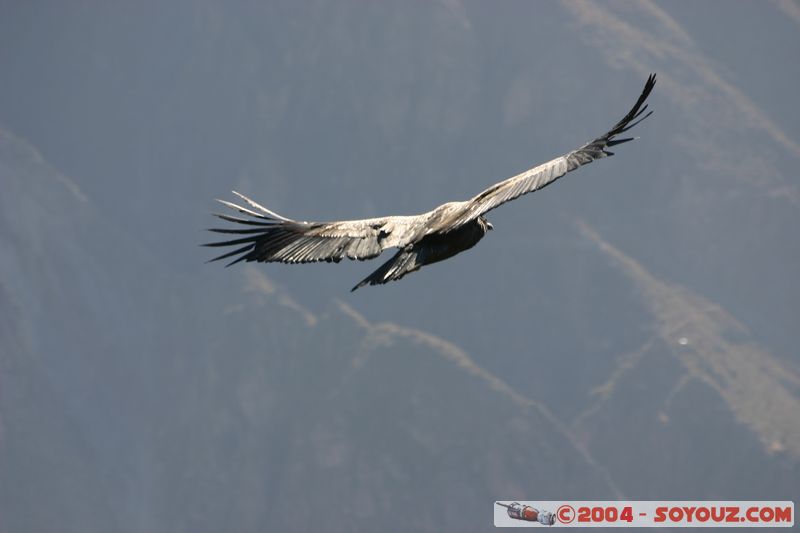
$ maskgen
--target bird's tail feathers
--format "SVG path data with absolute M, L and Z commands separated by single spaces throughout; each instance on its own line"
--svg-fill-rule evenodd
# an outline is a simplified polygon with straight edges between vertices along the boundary
M 351 292 L 365 285 L 376 285 L 383 284 L 400 279 L 406 275 L 419 269 L 422 265 L 417 262 L 418 256 L 417 252 L 412 249 L 406 248 L 401 250 L 367 277 L 351 289 Z

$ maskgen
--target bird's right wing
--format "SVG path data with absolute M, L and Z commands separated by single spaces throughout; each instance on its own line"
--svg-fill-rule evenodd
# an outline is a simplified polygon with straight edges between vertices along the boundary
M 522 173 L 495 184 L 468 201 L 459 217 L 451 223 L 453 229 L 505 203 L 549 185 L 565 174 L 597 159 L 613 155 L 607 148 L 633 140 L 633 138 L 614 139 L 616 136 L 629 130 L 649 116 L 652 112 L 644 114 L 648 106 L 644 103 L 653 89 L 656 79 L 656 75 L 651 73 L 638 100 L 628 113 L 605 134 L 566 154 Z
M 301 263 L 324 261 L 337 262 L 344 258 L 362 260 L 376 257 L 386 248 L 405 244 L 403 236 L 415 217 L 390 217 L 321 223 L 297 221 L 283 217 L 234 191 L 250 208 L 222 200 L 217 200 L 222 204 L 249 217 L 245 218 L 220 214 L 215 215 L 224 220 L 242 225 L 247 228 L 213 228 L 212 232 L 238 235 L 235 239 L 205 244 L 204 246 L 237 248 L 210 260 L 214 261 L 237 256 L 228 266 L 243 261 Z

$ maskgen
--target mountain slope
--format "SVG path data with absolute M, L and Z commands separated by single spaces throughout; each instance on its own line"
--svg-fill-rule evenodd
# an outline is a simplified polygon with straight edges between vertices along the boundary
M 620 494 L 608 475 L 545 408 L 513 391 L 501 380 L 477 366 L 464 351 L 432 334 L 390 323 L 371 323 L 343 302 L 320 314 L 308 311 L 256 269 L 248 269 L 243 287 L 237 279 L 215 288 L 200 276 L 176 276 L 150 261 L 121 222 L 102 220 L 91 202 L 25 143 L 6 132 L 0 140 L 0 175 L 12 194 L 2 199 L 3 278 L 15 281 L 6 291 L 1 317 L 0 462 L 3 527 L 15 530 L 113 529 L 117 531 L 321 530 L 334 531 L 479 530 L 491 520 L 491 503 L 498 497 L 523 498 L 541 494 L 605 499 Z M 126 254 L 105 253 L 109 243 Z

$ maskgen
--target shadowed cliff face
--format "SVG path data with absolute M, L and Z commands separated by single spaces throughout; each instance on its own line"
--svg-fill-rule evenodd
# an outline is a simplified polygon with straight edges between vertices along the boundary
M 63 396 L 57 392 L 43 371 L 37 354 L 25 340 L 21 321 L 8 292 L 3 289 L 0 301 L 0 470 L 3 480 L 0 484 L 0 527 L 9 531 L 53 531 L 66 517 L 69 521 L 68 531 L 114 529 L 119 527 L 104 492 L 104 477 L 88 443 L 71 413 L 61 403 Z
M 620 3 L 439 2 L 368 6 L 347 2 L 232 4 L 205 1 L 146 6 L 112 5 L 89 9 L 13 4 L 0 8 L 0 439 L 0 531 L 485 530 L 494 499 L 665 498 L 789 499 L 797 490 L 800 375 L 796 351 L 798 245 L 797 126 L 782 110 L 789 94 L 749 77 L 758 73 L 796 81 L 800 72 L 779 51 L 798 45 L 795 20 L 776 7 L 758 11 L 771 37 L 752 46 L 776 60 L 740 66 L 719 44 L 735 37 L 740 47 L 764 32 L 739 32 L 748 9 L 720 10 L 716 23 L 699 31 L 682 6 Z M 547 189 L 490 213 L 496 230 L 472 250 L 386 287 L 346 293 L 377 264 L 203 266 L 212 199 L 235 187 L 288 217 L 326 220 L 421 212 L 445 201 L 465 199 L 492 183 L 570 149 L 604 130 L 627 109 L 649 71 L 659 72 L 652 117 L 640 127 L 641 139 Z
M 7 529 L 68 530 L 104 529 L 127 530 L 217 531 L 230 526 L 233 513 L 238 529 L 409 530 L 465 529 L 484 522 L 496 493 L 519 498 L 540 484 L 588 498 L 611 497 L 620 493 L 606 473 L 543 406 L 523 396 L 480 367 L 459 347 L 430 333 L 390 323 L 372 323 L 344 302 L 332 302 L 324 313 L 311 313 L 254 267 L 235 283 L 235 301 L 216 307 L 224 298 L 219 289 L 195 292 L 196 280 L 186 281 L 151 260 L 117 228 L 104 224 L 96 210 L 74 183 L 48 166 L 33 148 L 6 132 L 0 143 L 0 174 L 15 199 L 4 203 L 4 246 L 12 251 L 3 263 L 3 276 L 14 283 L 3 295 L 0 453 L 3 475 L 0 525 Z M 38 493 L 59 504 L 37 513 Z M 464 510 L 456 514 L 440 513 L 443 498 Z M 305 500 L 326 517 L 296 511 Z M 101 253 L 109 244 L 128 250 L 127 254 Z M 398 517 L 396 508 L 414 510 Z
M 202 375 L 192 370 L 198 362 L 193 353 L 182 365 L 175 382 L 185 384 L 188 372 L 195 375 L 175 409 L 182 414 L 177 427 L 172 416 L 164 418 L 158 445 L 163 466 L 155 486 L 164 493 L 152 502 L 158 521 L 176 530 L 214 530 L 225 526 L 227 512 L 241 517 L 244 529 L 425 530 L 471 529 L 486 522 L 485 510 L 478 502 L 492 500 L 491 493 L 520 494 L 544 485 L 560 492 L 610 496 L 619 493 L 604 472 L 544 408 L 509 389 L 504 383 L 476 366 L 464 351 L 430 334 L 392 324 L 372 324 L 342 303 L 321 314 L 299 313 L 287 296 L 254 269 L 244 293 L 253 305 L 227 310 L 216 321 L 214 341 L 230 347 L 253 335 L 263 340 L 263 348 L 244 353 L 230 352 L 204 360 Z M 460 513 L 440 513 L 443 502 L 461 509 Z M 309 502 L 318 513 L 301 513 L 302 502 Z
M 618 358 L 618 367 L 605 382 L 592 390 L 593 404 L 573 421 L 573 427 L 585 447 L 612 463 L 618 479 L 628 479 L 626 486 L 654 497 L 678 498 L 682 492 L 699 498 L 708 492 L 746 497 L 750 494 L 774 497 L 795 489 L 798 472 L 800 417 L 800 375 L 759 346 L 747 329 L 717 305 L 681 287 L 657 279 L 637 262 L 612 246 L 584 223 L 577 226 L 615 265 L 632 284 L 652 317 L 652 336 L 635 351 Z M 623 457 L 617 452 L 622 444 L 643 436 L 647 445 L 638 449 L 635 457 Z M 648 481 L 660 475 L 668 464 L 685 464 L 685 468 L 672 470 L 670 476 L 656 485 Z M 707 471 L 712 478 L 702 485 L 694 480 L 696 471 Z M 757 464 L 742 463 L 742 457 L 761 457 Z M 633 401 L 637 407 L 622 408 L 620 403 Z M 717 483 L 726 478 L 730 486 L 723 488 Z M 616 419 L 621 411 L 628 413 L 623 420 Z M 609 423 L 615 426 L 614 433 L 607 430 Z M 718 439 L 725 439 L 726 444 L 720 447 Z M 660 375 L 656 383 L 651 375 Z
M 73 351 L 53 348 L 49 343 L 65 343 L 59 327 L 62 321 L 47 308 L 58 296 L 60 276 L 54 271 L 39 268 L 47 256 L 46 249 L 57 253 L 57 267 L 66 266 L 69 254 L 61 249 L 41 222 L 41 214 L 61 202 L 64 207 L 82 209 L 83 197 L 39 158 L 37 153 L 5 132 L 0 130 L 0 178 L 3 184 L 0 214 L 0 242 L 3 248 L 0 257 L 0 429 L 0 529 L 11 531 L 52 531 L 63 528 L 68 531 L 115 529 L 119 527 L 106 494 L 106 476 L 94 450 L 95 445 L 82 428 L 82 421 L 65 402 L 72 396 L 65 393 L 66 381 L 73 381 L 74 376 L 52 374 L 51 366 L 60 356 L 75 360 Z M 65 219 L 60 228 L 64 235 L 74 236 L 75 227 L 68 210 L 55 209 Z M 82 321 L 87 317 L 79 310 L 74 319 Z M 83 366 L 86 361 L 78 359 L 76 364 Z

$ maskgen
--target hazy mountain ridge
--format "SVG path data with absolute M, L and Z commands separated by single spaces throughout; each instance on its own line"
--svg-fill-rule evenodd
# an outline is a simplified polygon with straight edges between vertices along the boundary
M 117 529 L 119 525 L 111 509 L 111 502 L 106 493 L 105 476 L 94 455 L 94 445 L 87 440 L 65 399 L 62 389 L 48 368 L 49 361 L 41 337 L 41 327 L 56 318 L 47 311 L 45 293 L 58 289 L 50 285 L 54 280 L 48 276 L 39 276 L 40 286 L 33 280 L 39 272 L 35 263 L 47 257 L 47 253 L 64 253 L 49 247 L 54 243 L 41 228 L 41 219 L 50 197 L 65 200 L 68 207 L 81 209 L 85 200 L 73 184 L 46 165 L 36 151 L 4 130 L 0 130 L 0 181 L 4 185 L 0 199 L 0 301 L 0 481 L 0 531 L 77 531 Z M 69 222 L 60 227 L 68 236 Z
M 675 461 L 716 472 L 729 468 L 732 481 L 727 491 L 750 497 L 756 492 L 778 496 L 794 490 L 800 466 L 800 452 L 797 448 L 800 410 L 799 377 L 783 363 L 755 344 L 745 328 L 718 306 L 682 287 L 671 285 L 655 278 L 637 262 L 612 246 L 582 222 L 578 228 L 628 277 L 654 317 L 653 338 L 623 359 L 617 371 L 593 393 L 597 402 L 574 420 L 572 426 L 589 450 L 594 450 L 619 478 L 636 485 L 642 477 L 642 468 L 652 471 L 645 478 L 657 476 L 665 462 Z M 649 497 L 664 497 L 665 491 L 675 497 L 689 485 L 680 470 L 668 469 L 674 473 L 660 485 L 641 484 L 637 491 L 649 491 Z M 606 448 L 609 442 L 634 438 L 639 433 L 647 434 L 650 441 L 635 461 L 618 455 L 619 444 Z M 607 426 L 621 409 L 617 395 L 637 396 L 636 408 L 626 410 L 628 415 L 619 419 L 613 432 Z M 692 489 L 698 494 L 707 494 L 720 479 L 714 478 L 702 482 L 692 481 Z M 740 457 L 760 455 L 758 466 L 739 464 L 728 466 Z M 717 434 L 730 434 L 724 449 L 718 449 L 712 442 Z M 636 475 L 629 479 L 623 472 L 635 463 Z M 749 481 L 751 475 L 765 480 L 763 484 Z M 683 440 L 690 434 L 692 446 Z M 650 378 L 659 374 L 658 385 Z M 761 452 L 755 452 L 756 441 L 760 444 Z
M 0 141 L 0 175 L 12 188 L 15 207 L 4 205 L 4 274 L 24 271 L 27 282 L 17 278 L 8 302 L 24 298 L 41 306 L 3 309 L 3 378 L 16 385 L 4 388 L 0 449 L 11 466 L 2 493 L 19 495 L 9 480 L 58 478 L 48 489 L 61 505 L 44 515 L 4 497 L 6 525 L 41 530 L 95 528 L 114 515 L 117 530 L 215 531 L 224 526 L 229 512 L 237 514 L 242 530 L 322 527 L 314 518 L 296 515 L 296 502 L 316 501 L 336 530 L 406 527 L 429 531 L 470 527 L 487 519 L 488 511 L 471 503 L 485 498 L 489 506 L 496 492 L 519 498 L 546 482 L 549 490 L 600 498 L 618 494 L 601 470 L 552 416 L 476 365 L 463 351 L 431 334 L 387 323 L 374 325 L 342 303 L 319 316 L 304 308 L 256 269 L 250 268 L 237 305 L 220 309 L 208 303 L 209 294 L 191 294 L 168 274 L 149 276 L 136 299 L 127 303 L 129 339 L 118 338 L 116 313 L 103 313 L 103 303 L 128 298 L 132 276 L 143 266 L 155 273 L 154 266 L 136 255 L 96 254 L 93 240 L 112 235 L 119 249 L 136 249 L 113 224 L 103 224 L 86 196 L 78 195 L 27 145 L 6 134 Z M 34 442 L 61 442 L 44 432 L 77 436 L 50 453 L 80 465 L 80 474 L 67 467 L 42 473 L 26 461 L 37 454 Z M 91 272 L 114 273 L 111 284 L 101 276 L 89 278 L 104 288 L 101 300 L 83 299 L 84 257 L 93 257 Z M 20 388 L 28 376 L 57 382 L 52 394 L 67 416 L 52 419 L 53 408 L 39 406 L 49 396 L 40 388 Z M 183 331 L 183 342 L 164 350 L 152 350 L 168 332 Z M 466 510 L 458 514 L 439 513 L 442 495 Z M 24 350 L 13 338 L 27 330 L 35 347 Z M 25 431 L 20 424 L 29 417 L 40 419 L 42 426 Z M 415 509 L 406 519 L 391 512 L 398 505 Z M 124 425 L 99 425 L 108 416 L 123 417 Z M 137 360 L 120 372 L 120 358 Z M 68 489 L 77 482 L 87 486 L 78 493 Z M 263 348 L 255 350 L 225 349 L 243 345 Z M 161 310 L 158 320 L 150 312 L 154 303 Z M 185 295 L 181 302 L 170 295 L 176 290 Z M 99 508 L 96 516 L 85 509 L 96 504 Z M 66 372 L 75 383 L 65 388 Z
M 167 487 L 156 514 L 173 530 L 213 529 L 220 518 L 214 507 L 193 511 L 180 502 L 214 502 L 235 511 L 251 528 L 319 529 L 317 518 L 296 513 L 296 502 L 310 501 L 329 518 L 325 527 L 337 531 L 406 528 L 429 531 L 470 528 L 485 521 L 485 510 L 471 504 L 497 493 L 515 495 L 538 490 L 608 496 L 618 494 L 604 474 L 551 417 L 475 365 L 462 351 L 430 334 L 390 324 L 371 324 L 342 303 L 309 321 L 309 314 L 285 305 L 289 297 L 279 289 L 266 290 L 263 274 L 253 270 L 243 296 L 249 303 L 226 311 L 215 320 L 215 336 L 222 345 L 232 345 L 235 339 L 252 333 L 265 340 L 265 351 L 192 359 L 192 365 L 207 368 L 189 384 L 178 428 L 170 416 L 162 437 L 167 448 L 160 460 L 174 468 L 166 471 L 158 485 Z M 440 513 L 441 504 L 460 508 L 460 513 Z M 181 371 L 175 379 L 187 384 L 187 376 Z M 397 514 L 395 509 L 413 509 L 413 513 Z M 196 433 L 200 426 L 208 426 L 208 432 Z M 234 442 L 226 434 L 239 435 Z
M 235 526 L 237 530 L 484 530 L 496 498 L 786 498 L 798 491 L 797 401 L 796 338 L 798 254 L 794 131 L 777 103 L 743 90 L 664 5 L 615 3 L 447 2 L 364 6 L 324 0 L 312 4 L 188 2 L 160 5 L 107 4 L 98 10 L 8 4 L 0 10 L 0 123 L 0 259 L 4 304 L 0 306 L 0 375 L 0 464 L 13 464 L 0 479 L 0 529 L 62 530 L 72 516 L 75 529 L 214 531 Z M 377 263 L 224 269 L 203 264 L 212 200 L 233 187 L 286 215 L 304 219 L 353 217 L 418 211 L 478 193 L 483 187 L 579 144 L 620 118 L 650 71 L 660 73 L 652 105 L 657 113 L 634 132 L 642 139 L 619 148 L 618 154 L 491 214 L 496 230 L 478 248 L 394 284 L 349 295 L 346 290 Z M 34 516 L 35 496 L 14 492 L 17 478 L 48 491 L 63 507 Z M 575 230 L 576 216 L 615 247 Z M 68 457 L 63 470 L 49 470 L 41 457 Z M 325 510 L 326 520 L 303 513 L 300 500 Z M 709 33 L 726 39 L 725 10 Z M 88 499 L 99 502 L 94 516 L 85 518 Z
M 111 507 L 112 503 L 105 492 L 104 477 L 95 460 L 92 446 L 77 427 L 71 412 L 62 405 L 63 397 L 56 390 L 39 362 L 38 354 L 20 338 L 21 321 L 11 303 L 10 295 L 4 289 L 0 294 L 0 479 L 0 531 L 77 531 L 118 529 L 119 525 Z
M 789 302 L 798 301 L 798 285 L 785 282 L 797 266 L 800 244 L 790 229 L 800 224 L 800 194 L 793 170 L 800 160 L 800 144 L 795 124 L 780 112 L 781 103 L 766 111 L 772 100 L 763 97 L 758 103 L 738 87 L 731 69 L 744 59 L 739 55 L 728 56 L 726 64 L 700 44 L 712 40 L 723 43 L 736 41 L 735 49 L 748 48 L 734 28 L 713 35 L 694 26 L 686 27 L 671 12 L 680 12 L 683 18 L 697 10 L 698 20 L 720 15 L 707 1 L 702 9 L 682 11 L 677 6 L 646 1 L 630 5 L 624 2 L 595 3 L 582 1 L 560 3 L 581 28 L 580 38 L 599 51 L 608 65 L 635 70 L 641 77 L 663 65 L 659 86 L 659 100 L 654 107 L 661 132 L 669 132 L 657 151 L 649 151 L 645 174 L 660 197 L 648 205 L 651 214 L 640 213 L 639 219 L 647 224 L 649 239 L 627 241 L 628 228 L 617 228 L 621 246 L 630 253 L 636 247 L 636 256 L 659 276 L 683 280 L 692 291 L 703 287 L 703 293 L 745 322 L 772 346 L 778 357 L 790 357 L 795 352 L 794 339 L 789 333 L 799 311 Z M 768 42 L 782 53 L 800 45 L 783 19 Z M 776 5 L 757 10 L 761 18 L 758 22 L 746 18 L 735 23 L 759 28 L 766 20 L 782 18 Z M 792 66 L 760 79 L 758 84 L 772 84 L 783 95 L 784 77 L 800 71 Z M 780 64 L 777 56 L 774 63 L 759 61 L 758 70 Z M 735 11 L 751 11 L 755 6 L 742 3 Z M 753 49 L 770 46 L 760 42 Z
M 663 498 L 669 484 L 640 481 L 642 464 L 673 470 L 675 456 L 658 463 L 645 453 L 637 462 L 614 441 L 643 426 L 625 427 L 631 410 L 607 399 L 567 430 L 550 412 L 477 365 L 463 350 L 435 335 L 392 323 L 372 323 L 345 302 L 337 303 L 321 314 L 312 312 L 264 275 L 262 267 L 247 267 L 245 283 L 225 284 L 239 293 L 228 307 L 216 308 L 208 303 L 222 287 L 191 295 L 192 279 L 174 280 L 170 274 L 150 278 L 131 309 L 138 325 L 149 331 L 150 341 L 108 351 L 81 340 L 82 351 L 69 349 L 76 340 L 68 330 L 43 328 L 65 311 L 47 307 L 27 316 L 27 329 L 45 352 L 37 356 L 51 366 L 56 355 L 81 373 L 100 362 L 84 379 L 103 371 L 108 386 L 83 385 L 110 403 L 109 412 L 125 412 L 127 401 L 146 389 L 151 397 L 124 416 L 140 426 L 136 439 L 125 444 L 93 432 L 96 414 L 81 412 L 66 429 L 93 441 L 86 468 L 115 469 L 116 474 L 91 481 L 127 492 L 129 501 L 109 501 L 114 516 L 123 516 L 131 529 L 216 530 L 230 511 L 238 515 L 243 531 L 265 527 L 315 529 L 322 526 L 312 516 L 297 517 L 294 506 L 297 501 L 320 501 L 335 528 L 357 530 L 364 524 L 431 530 L 469 528 L 483 519 L 483 508 L 444 517 L 438 512 L 442 493 L 455 505 L 501 497 L 524 499 L 531 491 L 585 498 L 623 497 L 631 491 Z M 90 201 L 76 194 L 24 145 L 7 137 L 2 150 L 15 164 L 3 172 L 7 183 L 16 182 L 15 197 L 32 221 L 44 210 L 60 231 L 40 231 L 24 217 L 9 217 L 4 225 L 10 257 L 31 265 L 53 253 L 53 242 L 72 235 L 71 248 L 50 256 L 49 275 L 53 286 L 70 285 L 82 276 L 67 263 L 93 252 L 84 229 L 101 227 Z M 663 370 L 638 369 L 635 376 L 651 382 L 645 390 L 649 398 L 668 397 L 675 405 L 698 394 L 684 391 L 685 381 L 678 370 L 672 383 Z M 667 406 L 642 402 L 636 421 L 660 424 L 678 442 L 691 434 L 669 427 L 669 417 L 685 417 L 685 407 L 674 413 Z M 117 257 L 94 256 L 97 270 L 117 269 L 117 281 L 106 288 L 108 302 L 125 297 L 129 289 Z M 779 456 L 792 450 L 773 449 L 771 489 L 793 486 Z M 101 369 L 121 356 L 140 358 L 138 372 L 125 374 Z M 185 340 L 166 351 L 147 352 L 148 344 L 159 345 L 167 329 Z M 43 182 L 45 191 L 63 190 L 51 201 L 18 185 Z M 151 300 L 171 319 L 154 323 L 144 317 Z M 31 398 L 30 393 L 4 402 L 3 412 L 16 413 Z M 64 405 L 82 410 L 84 399 L 63 388 Z M 112 452 L 132 455 L 124 465 L 105 465 Z M 722 398 L 732 407 L 746 398 L 735 388 Z M 415 510 L 406 523 L 390 513 L 398 506 Z M 116 320 L 113 314 L 95 317 L 97 333 L 108 329 L 106 322 Z M 631 383 L 619 378 L 606 393 L 607 398 Z M 653 393 L 653 375 L 667 387 L 662 396 Z M 9 515 L 27 525 L 25 510 Z M 30 292 L 50 291 L 30 280 Z M 53 344 L 68 348 L 57 354 L 46 352 Z M 735 431 L 736 422 L 729 420 L 719 430 Z M 85 317 L 91 307 L 79 306 L 72 311 Z M 85 499 L 57 495 L 79 506 Z M 698 486 L 698 498 L 706 495 L 711 486 Z M 600 463 L 585 452 L 597 448 Z M 243 353 L 237 346 L 261 347 Z M 649 454 L 663 449 L 651 443 Z M 684 384 L 670 391 L 671 383 Z

